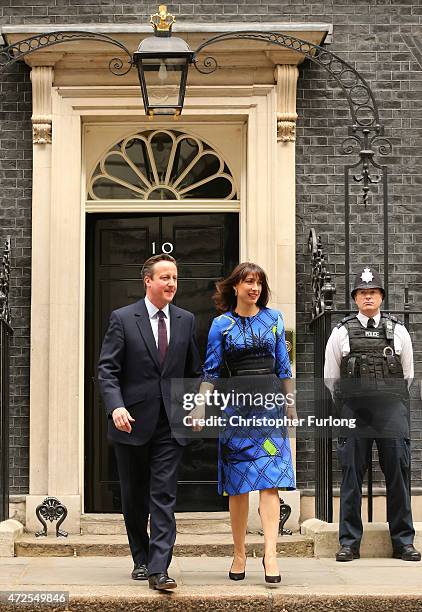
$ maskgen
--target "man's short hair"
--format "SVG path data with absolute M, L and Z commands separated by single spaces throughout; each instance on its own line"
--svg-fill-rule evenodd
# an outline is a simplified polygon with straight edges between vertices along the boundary
M 149 258 L 144 262 L 141 273 L 143 281 L 145 285 L 145 277 L 147 276 L 151 278 L 153 277 L 154 269 L 153 271 L 154 265 L 160 261 L 168 261 L 173 263 L 177 266 L 176 260 L 170 255 L 165 253 L 160 253 L 162 254 L 155 255 Z

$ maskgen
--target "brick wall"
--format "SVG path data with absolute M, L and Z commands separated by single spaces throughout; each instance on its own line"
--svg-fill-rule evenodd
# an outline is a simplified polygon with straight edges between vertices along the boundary
M 403 309 L 404 284 L 409 284 L 411 308 L 420 310 L 422 281 L 419 244 L 422 228 L 418 212 L 421 201 L 420 193 L 422 141 L 419 128 L 422 70 L 419 38 L 421 33 L 421 8 L 400 2 L 355 3 L 350 5 L 337 2 L 331 18 L 334 25 L 334 44 L 329 47 L 355 66 L 369 83 L 379 104 L 381 122 L 393 146 L 392 154 L 385 158 L 378 157 L 377 162 L 389 164 L 390 309 Z M 340 92 L 331 85 L 319 68 L 306 63 L 301 70 L 298 95 L 297 182 L 297 263 L 298 377 L 309 376 L 313 366 L 312 344 L 313 338 L 309 328 L 311 297 L 309 286 L 310 261 L 306 246 L 309 229 L 312 225 L 321 236 L 337 287 L 336 307 L 344 309 L 344 200 L 343 171 L 345 160 L 340 151 L 343 138 L 347 136 L 346 125 L 350 124 Z M 359 266 L 365 263 L 382 266 L 383 221 L 381 192 L 375 189 L 365 209 L 359 196 L 351 199 L 351 279 Z M 422 460 L 420 402 L 412 401 L 412 477 L 414 486 L 420 486 L 422 481 Z M 313 488 L 313 444 L 311 440 L 299 440 L 298 465 L 305 467 L 299 473 L 299 484 L 304 488 Z M 421 336 L 417 323 L 420 317 L 411 317 L 411 332 L 415 349 L 416 377 L 422 373 Z M 378 468 L 375 477 L 375 485 L 383 483 Z M 335 459 L 336 482 L 339 476 L 338 464 Z M 358 158 L 353 156 L 346 163 L 353 163 Z M 331 20 L 327 11 L 323 20 Z
M 235 3 L 219 0 L 197 2 L 169 3 L 169 10 L 182 20 L 201 22 L 244 21 L 247 28 L 250 22 L 265 21 L 329 22 L 334 24 L 334 43 L 328 48 L 353 64 L 368 80 L 379 102 L 381 120 L 394 147 L 392 155 L 385 160 L 390 164 L 390 308 L 401 308 L 404 283 L 410 284 L 413 309 L 422 306 L 422 255 L 419 246 L 422 230 L 421 198 L 422 58 L 421 32 L 422 8 L 417 0 L 342 0 L 318 2 L 305 2 L 301 0 L 247 0 Z M 297 167 L 297 371 L 300 378 L 313 375 L 313 339 L 309 327 L 311 293 L 309 281 L 310 267 L 306 244 L 310 226 L 321 234 L 338 289 L 337 307 L 342 307 L 342 276 L 344 272 L 343 207 L 343 169 L 345 161 L 340 154 L 340 144 L 347 134 L 348 114 L 345 100 L 321 68 L 305 63 L 301 69 L 298 92 Z M 30 162 L 31 148 L 30 125 L 30 87 L 27 68 L 19 65 L 0 79 L 1 92 L 0 113 L 1 128 L 0 163 L 2 190 L 0 194 L 1 236 L 11 233 L 14 256 L 12 302 L 16 332 L 12 348 L 12 492 L 26 492 L 28 481 L 28 376 L 30 268 Z M 30 23 L 137 23 L 146 21 L 157 8 L 157 3 L 123 2 L 116 0 L 100 0 L 91 4 L 86 0 L 0 0 L 0 23 Z M 352 230 L 351 247 L 353 268 L 368 261 L 377 265 L 381 258 L 382 222 L 379 196 L 370 197 L 366 211 L 356 198 L 352 201 Z M 298 439 L 298 483 L 301 488 L 313 488 L 314 446 L 310 440 Z M 421 420 L 417 417 L 419 406 L 415 406 L 413 423 L 413 484 L 422 485 Z M 418 376 L 422 370 L 422 338 L 415 325 L 412 333 L 415 344 Z
M 24 65 L 15 65 L 0 81 L 0 245 L 2 254 L 6 236 L 11 236 L 11 245 L 12 251 L 10 301 L 12 312 L 14 332 L 10 345 L 11 363 L 11 374 L 10 387 L 11 395 L 10 418 L 11 437 L 10 458 L 10 473 L 12 492 L 26 492 L 28 488 L 29 397 L 29 342 L 31 262 L 31 199 L 32 165 L 31 110 L 31 86 L 29 78 L 29 69 Z

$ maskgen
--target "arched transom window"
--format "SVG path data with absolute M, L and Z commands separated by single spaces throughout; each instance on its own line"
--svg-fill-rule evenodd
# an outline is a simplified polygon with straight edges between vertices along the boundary
M 233 200 L 237 198 L 235 182 L 231 172 L 221 155 L 199 138 L 179 131 L 160 129 L 137 133 L 123 139 L 103 155 L 89 179 L 88 196 L 90 200 L 114 199 L 161 200 L 211 199 Z

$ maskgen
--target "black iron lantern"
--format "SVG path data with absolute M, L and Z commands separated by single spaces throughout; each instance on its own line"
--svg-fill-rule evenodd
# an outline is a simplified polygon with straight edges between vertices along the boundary
M 144 104 L 146 114 L 151 117 L 155 115 L 172 115 L 177 116 L 181 114 L 183 107 L 187 78 L 188 69 L 193 60 L 194 54 L 187 43 L 181 38 L 172 36 L 171 28 L 175 18 L 167 12 L 166 6 L 161 5 L 157 14 L 152 16 L 150 20 L 154 28 L 154 36 L 145 38 L 140 44 L 137 50 L 133 55 L 133 62 L 137 67 Z

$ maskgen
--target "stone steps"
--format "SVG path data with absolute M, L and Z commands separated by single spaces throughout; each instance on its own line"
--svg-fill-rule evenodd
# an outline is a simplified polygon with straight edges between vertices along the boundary
M 193 513 L 177 513 L 176 516 L 177 529 L 179 533 L 204 534 L 211 533 L 231 533 L 229 512 L 195 512 Z M 126 531 L 122 514 L 83 514 L 81 517 L 81 533 L 85 535 L 126 535 Z
M 349 563 L 336 563 L 334 559 L 302 558 L 304 557 L 278 559 L 283 581 L 278 585 L 265 584 L 261 558 L 248 558 L 245 580 L 236 583 L 229 580 L 227 574 L 232 558 L 204 556 L 197 557 L 173 557 L 169 574 L 177 580 L 178 586 L 175 592 L 164 594 L 152 591 L 145 581 L 133 581 L 130 576 L 132 562 L 130 557 L 78 557 L 72 558 L 26 557 L 3 559 L 0 568 L 0 611 L 14 612 L 18 609 L 49 609 L 45 606 L 27 606 L 7 605 L 1 597 L 3 590 L 18 592 L 38 591 L 69 592 L 69 602 L 64 608 L 70 612 L 91 610 L 95 612 L 125 612 L 131 610 L 154 612 L 217 612 L 231 610 L 240 612 L 422 612 L 422 562 L 411 564 L 390 558 L 362 559 Z
M 99 535 L 87 534 L 56 538 L 53 534 L 38 538 L 33 534 L 25 533 L 15 541 L 15 556 L 22 557 L 82 557 L 93 556 L 118 557 L 130 555 L 129 548 L 126 535 Z M 192 531 L 179 532 L 183 525 L 178 527 L 178 533 L 174 550 L 174 554 L 179 557 L 204 556 L 215 557 L 232 555 L 233 548 L 231 533 L 211 533 L 205 534 Z M 293 557 L 314 557 L 313 541 L 311 537 L 295 534 L 291 536 L 283 536 L 279 538 L 277 549 L 280 556 Z M 247 555 L 251 557 L 263 555 L 263 537 L 259 535 L 248 534 L 246 538 Z

